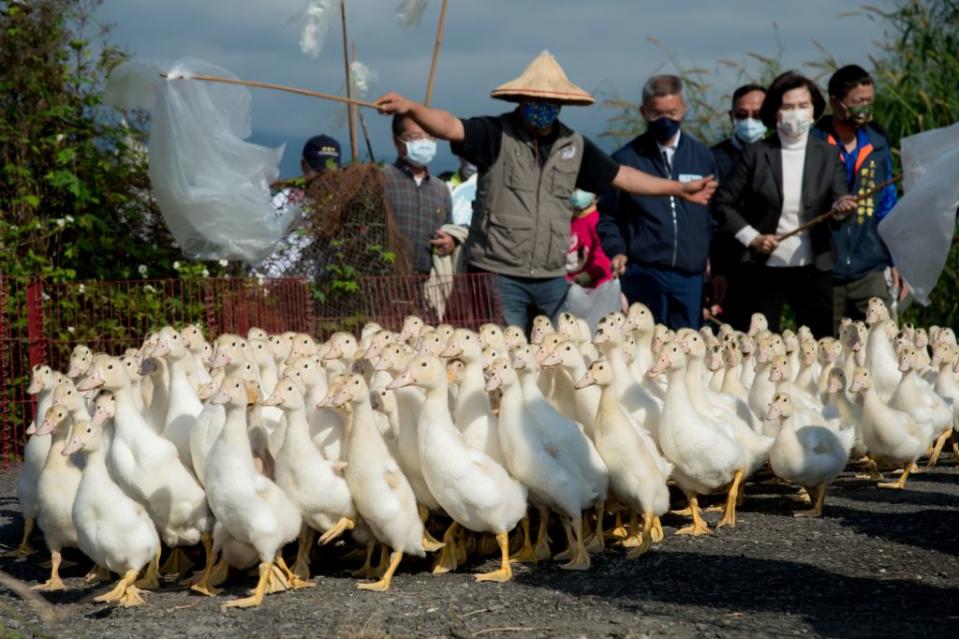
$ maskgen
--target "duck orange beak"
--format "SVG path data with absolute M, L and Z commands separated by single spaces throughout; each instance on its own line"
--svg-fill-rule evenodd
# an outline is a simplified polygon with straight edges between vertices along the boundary
M 159 340 L 156 346 L 153 350 L 150 355 L 151 358 L 155 358 L 162 357 L 170 353 L 170 347 L 166 340 Z
M 767 412 L 767 419 L 769 420 L 778 419 L 782 414 L 781 407 L 777 404 L 772 404 L 769 408 Z
M 502 381 L 498 374 L 494 373 L 489 378 L 485 386 L 485 392 L 491 392 L 496 390 L 501 387 Z
M 670 362 L 668 356 L 665 354 L 661 354 L 647 373 L 647 377 L 654 378 L 664 373 L 669 367 Z
M 561 364 L 561 359 L 558 353 L 554 349 L 554 351 L 548 354 L 542 358 L 539 363 L 541 367 L 547 368 L 555 366 Z
M 574 386 L 575 389 L 581 389 L 586 388 L 595 384 L 596 382 L 594 377 L 591 372 L 587 372 Z
M 463 353 L 462 349 L 456 341 L 452 341 L 448 343 L 448 344 L 439 355 L 440 357 L 447 358 L 452 358 L 457 357 Z
M 406 387 L 412 385 L 414 382 L 412 371 L 407 369 L 403 374 L 393 380 L 387 387 L 388 389 L 393 390 Z
M 279 406 L 282 402 L 282 398 L 278 392 L 274 391 L 270 396 L 261 402 L 261 406 Z
M 70 439 L 66 446 L 62 449 L 61 454 L 64 456 L 68 456 L 74 454 L 82 449 L 82 443 L 79 437 L 77 436 Z
M 83 380 L 76 386 L 79 391 L 90 391 L 103 385 L 104 381 L 100 370 L 98 370 Z
M 27 390 L 27 394 L 34 395 L 39 394 L 43 389 L 43 380 L 39 377 L 35 377 L 31 382 Z

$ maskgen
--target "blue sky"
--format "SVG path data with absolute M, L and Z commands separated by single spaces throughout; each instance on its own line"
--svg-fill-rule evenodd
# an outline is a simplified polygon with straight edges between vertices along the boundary
M 862 14 L 845 16 L 861 8 L 862 0 L 805 0 L 798 2 L 747 0 L 653 2 L 641 0 L 450 0 L 445 35 L 433 92 L 433 104 L 463 116 L 501 113 L 509 105 L 489 98 L 490 89 L 516 76 L 542 48 L 554 53 L 572 81 L 594 93 L 636 99 L 648 75 L 675 70 L 671 56 L 681 65 L 716 70 L 724 93 L 735 87 L 737 77 L 718 61 L 731 60 L 749 64 L 749 51 L 772 57 L 781 52 L 786 67 L 799 67 L 822 58 L 816 42 L 842 63 L 855 62 L 868 67 L 868 56 L 877 54 L 882 25 Z M 225 67 L 239 77 L 342 94 L 344 77 L 339 20 L 330 31 L 318 60 L 301 53 L 299 40 L 306 0 L 106 0 L 98 13 L 100 20 L 116 24 L 112 39 L 135 56 L 172 60 L 189 55 Z M 418 27 L 404 29 L 397 17 L 398 0 L 347 0 L 349 38 L 357 43 L 358 59 L 377 73 L 370 99 L 392 89 L 418 100 L 423 99 L 441 0 L 431 0 Z M 339 139 L 348 157 L 348 135 L 340 108 L 329 102 L 253 88 L 253 141 L 265 145 L 288 144 L 280 171 L 285 178 L 298 173 L 299 150 L 307 137 L 323 131 Z M 599 106 L 564 109 L 562 119 L 610 151 L 613 143 L 599 137 L 613 111 Z M 387 118 L 367 110 L 365 114 L 377 160 L 395 157 Z M 444 143 L 432 167 L 436 171 L 454 167 L 455 162 Z

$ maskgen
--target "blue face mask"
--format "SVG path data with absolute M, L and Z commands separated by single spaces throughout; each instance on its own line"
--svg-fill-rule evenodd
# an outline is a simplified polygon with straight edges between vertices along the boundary
M 681 122 L 664 116 L 647 123 L 647 129 L 658 143 L 664 144 L 670 141 L 676 134 L 679 131 Z
M 574 209 L 578 211 L 584 210 L 592 204 L 594 197 L 592 193 L 576 188 L 570 197 L 570 202 Z
M 560 105 L 556 103 L 544 102 L 525 102 L 520 107 L 520 116 L 523 122 L 535 129 L 546 129 L 552 126 L 558 118 L 560 110 Z
M 744 143 L 749 144 L 753 143 L 763 138 L 766 134 L 767 128 L 761 120 L 750 118 L 734 120 L 734 133 L 738 139 Z
M 431 162 L 435 155 L 437 147 L 435 140 L 429 139 L 417 139 L 405 141 L 406 154 L 405 158 L 409 163 L 419 167 L 425 167 Z

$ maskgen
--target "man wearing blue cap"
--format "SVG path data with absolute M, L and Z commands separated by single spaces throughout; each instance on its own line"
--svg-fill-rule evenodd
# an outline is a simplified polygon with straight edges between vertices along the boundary
M 305 192 L 298 187 L 293 186 L 282 189 L 273 197 L 272 204 L 277 215 L 286 215 L 292 208 L 297 210 L 290 232 L 277 249 L 254 269 L 254 274 L 276 277 L 303 276 L 312 277 L 316 275 L 311 264 L 301 262 L 302 253 L 313 241 L 312 236 L 302 233 L 299 229 L 304 220 L 304 212 L 302 206 L 306 196 Z M 340 145 L 334 138 L 324 135 L 316 135 L 307 140 L 303 147 L 300 162 L 303 177 L 307 182 L 329 169 L 340 167 Z

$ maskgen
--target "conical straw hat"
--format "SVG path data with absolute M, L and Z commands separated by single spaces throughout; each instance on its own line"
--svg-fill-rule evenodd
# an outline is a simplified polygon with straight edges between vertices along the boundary
M 560 103 L 574 105 L 589 105 L 594 103 L 594 98 L 587 92 L 569 81 L 565 73 L 556 60 L 548 51 L 544 50 L 529 64 L 519 77 L 499 86 L 491 92 L 491 97 L 511 101 L 521 101 L 527 98 L 538 98 L 552 100 Z

